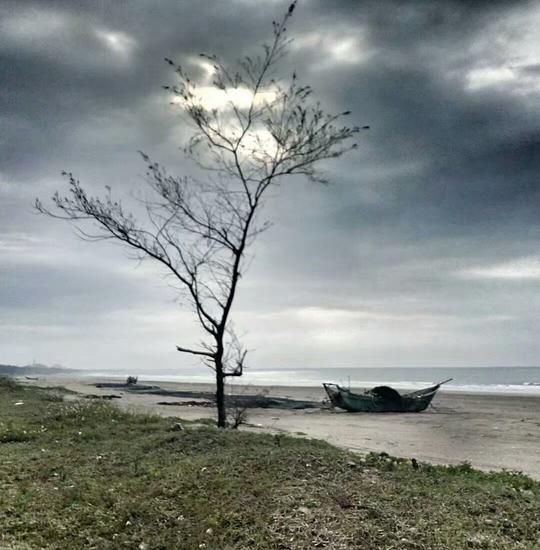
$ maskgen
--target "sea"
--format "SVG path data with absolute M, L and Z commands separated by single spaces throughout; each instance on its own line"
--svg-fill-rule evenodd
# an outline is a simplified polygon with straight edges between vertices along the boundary
M 337 383 L 345 387 L 360 388 L 367 388 L 379 385 L 391 385 L 397 388 L 408 389 L 415 389 L 432 385 L 450 379 L 444 386 L 445 391 L 476 393 L 501 393 L 531 395 L 540 395 L 540 367 L 447 367 L 427 368 L 423 367 L 381 368 L 356 368 L 326 367 L 324 368 L 308 368 L 252 369 L 246 370 L 241 379 L 235 379 L 234 384 L 251 385 L 275 385 L 308 387 L 317 386 L 325 382 Z M 84 373 L 93 376 L 116 376 L 137 375 L 140 381 L 163 381 L 212 383 L 214 374 L 208 369 L 201 368 L 196 370 L 167 372 L 156 370 L 144 372 L 115 372 L 105 371 Z

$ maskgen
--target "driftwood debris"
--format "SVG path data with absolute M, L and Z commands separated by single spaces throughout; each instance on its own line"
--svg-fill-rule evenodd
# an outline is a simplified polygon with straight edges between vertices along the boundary
M 146 385 L 142 385 L 136 384 L 138 385 L 123 383 L 96 383 L 92 385 L 98 388 L 104 388 L 124 390 L 128 390 L 136 392 L 139 391 L 143 391 L 153 389 L 159 389 L 159 386 Z
M 215 395 L 213 392 L 201 391 L 166 390 L 158 386 L 146 385 L 129 385 L 121 383 L 96 383 L 94 387 L 103 388 L 119 389 L 133 393 L 140 393 L 168 397 L 174 397 L 184 399 L 199 399 L 203 401 L 165 402 L 157 403 L 162 405 L 195 406 L 208 406 L 215 404 Z M 227 405 L 232 406 L 250 408 L 270 408 L 296 410 L 297 409 L 312 409 L 321 407 L 321 403 L 316 401 L 299 400 L 288 398 L 276 397 L 265 395 L 259 395 L 234 394 L 226 396 Z

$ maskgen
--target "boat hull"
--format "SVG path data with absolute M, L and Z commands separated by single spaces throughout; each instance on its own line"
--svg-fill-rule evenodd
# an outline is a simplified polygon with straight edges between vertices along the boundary
M 393 412 L 420 412 L 424 410 L 428 407 L 440 386 L 435 386 L 407 394 L 400 395 L 398 399 L 389 399 L 382 396 L 368 393 L 362 394 L 354 393 L 335 384 L 325 384 L 323 385 L 330 400 L 334 406 L 350 412 L 368 412 L 372 413 Z

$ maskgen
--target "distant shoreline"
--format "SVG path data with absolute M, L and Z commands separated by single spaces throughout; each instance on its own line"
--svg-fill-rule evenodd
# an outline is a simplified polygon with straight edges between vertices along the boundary
M 460 384 L 455 381 L 442 387 L 441 391 L 454 394 L 487 395 L 540 396 L 540 382 L 530 382 L 522 384 Z M 275 387 L 317 388 L 324 382 L 336 382 L 345 387 L 348 387 L 348 380 L 344 381 L 336 377 L 321 378 L 320 383 L 312 380 L 296 380 L 288 376 L 281 380 L 276 377 L 265 378 L 257 375 L 266 373 L 260 371 L 255 373 L 247 373 L 243 378 L 234 381 L 234 386 L 245 387 Z M 361 390 L 379 385 L 389 385 L 398 389 L 409 390 L 423 388 L 439 381 L 443 378 L 434 370 L 432 379 L 423 381 L 408 381 L 364 380 L 351 380 L 351 388 Z M 163 384 L 164 383 L 213 385 L 212 376 L 200 376 L 140 374 L 134 371 L 130 374 L 138 377 L 141 383 Z M 122 374 L 87 371 L 80 371 L 72 369 L 56 373 L 42 374 L 42 376 L 55 376 L 69 378 L 94 379 L 103 379 L 119 381 L 125 380 L 129 374 Z

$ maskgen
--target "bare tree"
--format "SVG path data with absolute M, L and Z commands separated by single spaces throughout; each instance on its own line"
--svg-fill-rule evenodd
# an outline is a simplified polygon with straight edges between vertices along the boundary
M 84 238 L 92 240 L 110 239 L 120 241 L 129 247 L 139 259 L 151 258 L 166 268 L 191 306 L 206 337 L 198 346 L 178 345 L 178 351 L 196 356 L 215 372 L 218 427 L 227 426 L 224 392 L 226 378 L 241 376 L 245 367 L 246 351 L 235 334 L 231 321 L 231 312 L 239 281 L 245 270 L 246 252 L 259 234 L 270 226 L 259 217 L 267 191 L 288 176 L 303 175 L 315 183 L 327 181 L 316 168 L 320 161 L 338 157 L 356 146 L 349 141 L 360 128 L 343 126 L 338 120 L 349 112 L 332 115 L 325 113 L 318 104 L 311 101 L 312 88 L 298 84 L 295 73 L 286 82 L 277 75 L 276 66 L 286 53 L 290 42 L 286 35 L 286 25 L 294 12 L 295 0 L 280 21 L 273 23 L 273 40 L 263 48 L 259 56 L 241 58 L 233 69 L 229 69 L 214 56 L 201 55 L 201 60 L 213 74 L 212 91 L 223 100 L 220 107 L 211 108 L 206 99 L 207 89 L 197 85 L 182 67 L 167 59 L 176 72 L 178 84 L 166 88 L 173 94 L 173 101 L 190 124 L 193 132 L 185 151 L 203 177 L 195 175 L 173 176 L 142 152 L 152 196 L 144 200 L 145 216 L 136 216 L 113 198 L 110 190 L 102 197 L 90 196 L 71 173 L 63 173 L 69 179 L 69 194 L 54 194 L 52 211 L 36 200 L 37 210 L 54 217 L 74 222 Z M 89 229 L 81 229 L 86 221 L 94 222 Z

